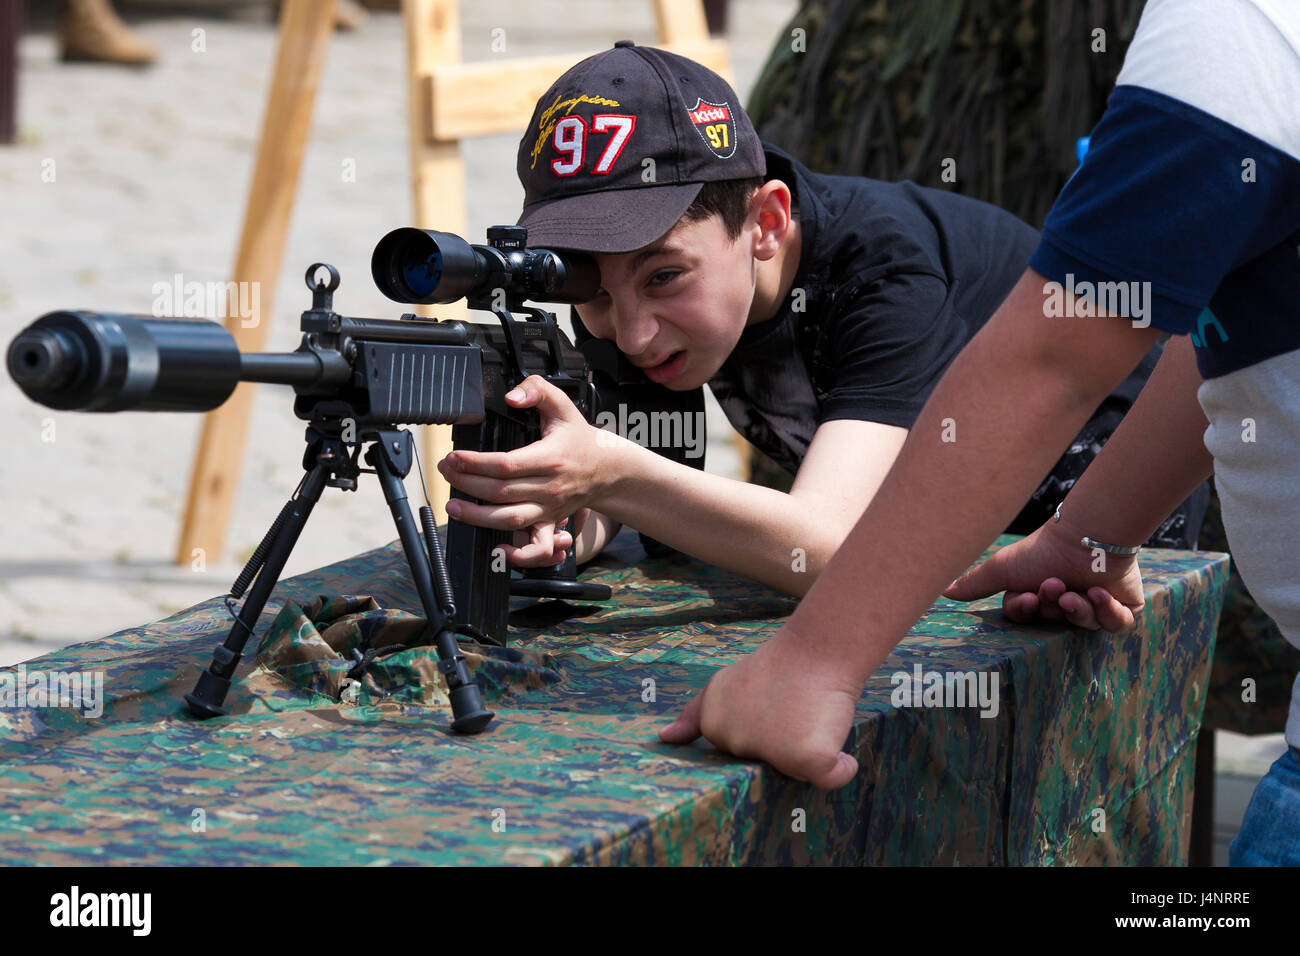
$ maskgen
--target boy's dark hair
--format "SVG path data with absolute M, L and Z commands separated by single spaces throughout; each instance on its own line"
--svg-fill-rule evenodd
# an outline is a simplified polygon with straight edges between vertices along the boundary
M 746 178 L 709 181 L 705 183 L 691 204 L 682 215 L 682 220 L 689 222 L 701 221 L 715 214 L 721 217 L 728 238 L 734 242 L 740 235 L 749 211 L 749 202 L 754 192 L 766 182 L 763 177 Z

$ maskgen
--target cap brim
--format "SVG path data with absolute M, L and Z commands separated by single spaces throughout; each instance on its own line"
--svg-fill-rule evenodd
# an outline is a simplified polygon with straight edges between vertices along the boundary
M 672 229 L 701 190 L 702 182 L 600 191 L 537 203 L 525 208 L 518 222 L 528 230 L 527 242 L 530 247 L 555 247 L 595 253 L 627 253 L 651 244 Z

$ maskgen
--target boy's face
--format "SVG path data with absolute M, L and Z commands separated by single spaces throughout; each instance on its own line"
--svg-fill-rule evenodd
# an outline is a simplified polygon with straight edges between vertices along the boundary
M 595 254 L 601 275 L 601 290 L 594 299 L 575 307 L 584 325 L 597 337 L 614 341 L 618 348 L 652 380 L 674 390 L 691 390 L 710 380 L 734 348 L 747 322 L 769 316 L 756 316 L 756 278 L 762 262 L 771 259 L 787 230 L 774 237 L 762 212 L 767 186 L 755 195 L 750 214 L 738 239 L 730 240 L 719 215 L 692 222 L 681 220 L 670 232 L 642 250 L 620 254 Z

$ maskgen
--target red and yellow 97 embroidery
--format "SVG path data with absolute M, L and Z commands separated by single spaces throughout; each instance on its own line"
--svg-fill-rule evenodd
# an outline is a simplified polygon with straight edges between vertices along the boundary
M 736 147 L 735 128 L 733 118 L 727 103 L 714 103 L 697 98 L 696 106 L 688 110 L 692 123 L 703 139 L 707 147 L 719 158 L 728 158 L 734 154 Z
M 553 174 L 562 177 L 572 176 L 582 169 L 586 158 L 588 129 L 586 119 L 575 115 L 562 118 L 555 123 L 552 135 L 552 146 L 560 158 L 553 159 L 550 164 Z M 595 133 L 607 133 L 611 134 L 590 172 L 594 175 L 608 174 L 626 145 L 636 125 L 636 116 L 624 114 L 596 114 L 591 117 L 590 132 Z

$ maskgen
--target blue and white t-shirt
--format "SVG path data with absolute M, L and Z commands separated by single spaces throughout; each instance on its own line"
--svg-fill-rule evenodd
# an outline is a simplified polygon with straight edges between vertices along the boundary
M 1290 642 L 1300 647 L 1300 0 L 1149 0 L 1102 120 L 1092 134 L 1088 155 L 1050 212 L 1030 267 L 1067 287 L 1094 282 L 1149 293 L 1143 318 L 1162 331 L 1192 335 L 1203 382 L 1198 397 L 1210 423 L 1204 440 L 1213 457 L 1228 543 L 1244 581 Z M 1287 729 L 1287 743 L 1300 748 L 1300 685 L 1296 682 Z

